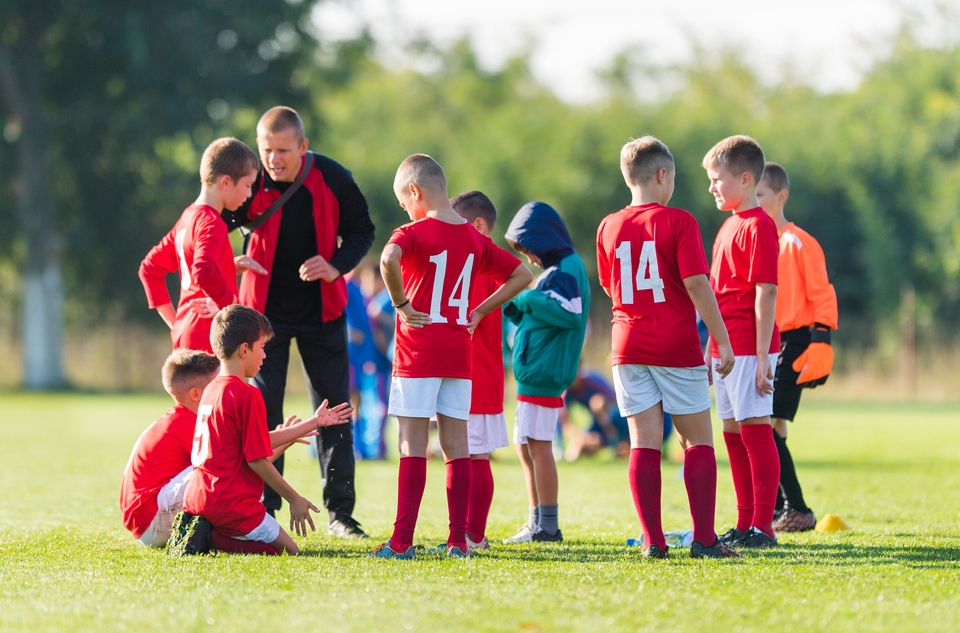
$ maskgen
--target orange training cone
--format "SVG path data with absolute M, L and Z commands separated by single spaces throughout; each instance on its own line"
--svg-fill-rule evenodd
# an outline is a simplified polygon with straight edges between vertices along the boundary
M 819 532 L 832 532 L 850 530 L 850 528 L 838 515 L 827 515 L 818 521 L 814 529 Z

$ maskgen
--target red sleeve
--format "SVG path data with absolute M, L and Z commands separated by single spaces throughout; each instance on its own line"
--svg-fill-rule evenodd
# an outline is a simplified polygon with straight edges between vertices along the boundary
M 221 308 L 225 307 L 234 301 L 235 296 L 220 271 L 219 263 L 223 258 L 224 249 L 231 249 L 226 226 L 219 216 L 203 215 L 196 219 L 194 241 L 194 254 L 191 275 L 199 288 Z
M 244 397 L 247 401 L 244 406 L 237 407 L 237 411 L 246 413 L 242 422 L 242 450 L 244 458 L 248 463 L 257 460 L 272 456 L 273 452 L 268 430 L 265 405 L 261 394 L 254 386 L 244 390 Z
M 148 303 L 151 309 L 171 303 L 165 280 L 166 275 L 177 271 L 178 265 L 175 243 L 176 226 L 155 246 L 151 249 L 141 263 L 138 274 L 144 288 Z
M 597 255 L 597 266 L 600 286 L 609 290 L 611 289 L 611 284 L 609 258 L 606 252 L 603 238 L 603 234 L 607 221 L 605 217 L 598 228 L 596 245 Z
M 690 213 L 684 213 L 680 216 L 682 220 L 678 224 L 676 236 L 677 258 L 681 279 L 701 274 L 709 276 L 709 269 L 706 258 L 699 226 L 695 218 Z
M 402 257 L 413 252 L 416 248 L 416 237 L 414 231 L 408 230 L 412 225 L 407 224 L 394 230 L 388 243 L 398 245 L 402 251 Z
M 769 222 L 761 221 L 754 223 L 751 228 L 749 238 L 753 242 L 747 250 L 750 256 L 748 281 L 755 284 L 764 283 L 778 284 L 778 276 L 779 240 L 775 224 L 770 220 Z
M 483 239 L 483 252 L 479 268 L 476 273 L 485 275 L 499 284 L 503 284 L 521 263 L 519 260 L 506 250 L 497 246 L 491 239 L 485 236 L 481 236 Z

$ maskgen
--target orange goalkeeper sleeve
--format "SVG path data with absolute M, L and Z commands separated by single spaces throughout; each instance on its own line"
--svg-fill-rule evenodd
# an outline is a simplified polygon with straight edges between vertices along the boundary
M 829 342 L 811 342 L 807 348 L 794 362 L 792 366 L 795 372 L 800 372 L 796 383 L 803 388 L 814 388 L 825 383 L 832 370 L 834 359 L 834 352 Z

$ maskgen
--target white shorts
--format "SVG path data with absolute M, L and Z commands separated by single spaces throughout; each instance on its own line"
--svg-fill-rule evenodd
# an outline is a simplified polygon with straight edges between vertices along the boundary
M 721 419 L 734 419 L 739 422 L 749 418 L 765 417 L 773 414 L 773 394 L 759 395 L 756 389 L 756 375 L 758 364 L 756 355 L 735 356 L 736 362 L 734 368 L 726 378 L 721 378 L 715 368 L 711 367 L 718 414 Z M 772 369 L 776 367 L 778 354 L 772 352 L 769 356 Z
M 395 417 L 430 418 L 437 413 L 465 421 L 468 419 L 471 402 L 471 379 L 462 379 L 433 377 L 427 378 L 393 377 L 391 381 L 388 410 L 388 414 Z
M 509 445 L 504 412 L 497 414 L 470 414 L 467 425 L 469 440 L 469 451 L 471 455 L 476 455 L 490 453 L 499 448 L 505 447 Z
M 617 401 L 622 416 L 632 416 L 647 410 L 662 401 L 664 411 L 671 414 L 684 415 L 702 412 L 709 409 L 711 403 L 707 367 L 682 368 L 632 364 L 623 364 L 613 366 L 613 377 Z
M 173 522 L 177 513 L 181 510 L 187 481 L 193 470 L 193 466 L 188 466 L 159 490 L 157 497 L 158 513 L 138 540 L 141 544 L 152 547 L 164 547 L 171 535 Z
M 267 543 L 273 543 L 279 536 L 280 530 L 280 526 L 276 519 L 266 512 L 259 526 L 244 536 L 236 537 L 231 537 L 237 540 L 246 541 L 255 541 Z
M 514 432 L 514 442 L 518 444 L 527 444 L 528 439 L 552 442 L 556 436 L 559 417 L 560 408 L 551 408 L 523 401 L 518 401 L 516 409 L 516 416 Z

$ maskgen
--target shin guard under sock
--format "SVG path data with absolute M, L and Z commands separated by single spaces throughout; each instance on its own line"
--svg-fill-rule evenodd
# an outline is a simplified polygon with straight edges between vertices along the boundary
M 449 520 L 449 534 L 447 542 L 448 547 L 456 546 L 466 553 L 467 549 L 465 536 L 467 524 L 467 514 L 471 491 L 472 467 L 470 457 L 450 460 L 446 462 L 446 491 Z
M 685 450 L 683 470 L 685 485 L 688 497 L 694 533 L 693 539 L 703 545 L 712 546 L 716 541 L 715 522 L 717 471 L 715 452 L 711 445 L 696 445 Z
M 644 547 L 655 545 L 666 552 L 666 542 L 662 527 L 661 514 L 661 451 L 647 448 L 633 448 L 630 453 L 629 472 L 631 492 L 642 529 Z
M 732 433 L 724 431 L 723 435 L 730 463 L 730 467 L 736 495 L 738 516 L 736 528 L 741 531 L 746 531 L 750 527 L 754 511 L 754 491 L 749 456 L 739 433 Z
M 774 537 L 772 526 L 773 514 L 779 487 L 780 470 L 776 444 L 773 438 L 774 432 L 771 426 L 766 424 L 752 424 L 741 426 L 741 438 L 749 457 L 753 484 L 754 510 L 751 524 L 769 536 Z
M 471 460 L 472 477 L 467 515 L 467 536 L 475 543 L 482 541 L 485 536 L 485 529 L 494 493 L 494 482 L 489 460 L 483 459 Z
M 426 482 L 427 466 L 427 460 L 423 457 L 401 457 L 399 465 L 397 513 L 393 531 L 390 541 L 392 550 L 402 553 L 406 551 L 412 544 L 420 506 Z
M 802 512 L 808 512 L 810 508 L 806 506 L 791 454 L 787 445 L 786 438 L 782 437 L 774 430 L 774 440 L 776 444 L 780 463 L 780 487 L 782 494 L 783 504 L 778 502 L 778 506 L 785 507 Z

